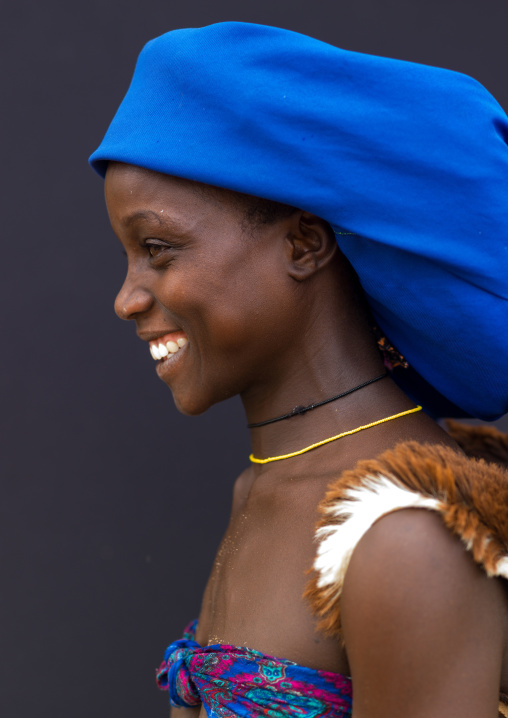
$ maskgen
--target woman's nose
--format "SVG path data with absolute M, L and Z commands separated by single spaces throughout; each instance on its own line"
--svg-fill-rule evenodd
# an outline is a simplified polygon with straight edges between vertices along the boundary
M 135 319 L 137 315 L 141 314 L 149 310 L 153 302 L 153 298 L 150 292 L 138 282 L 134 281 L 128 274 L 115 300 L 114 307 L 116 313 L 118 317 L 124 320 L 128 320 Z

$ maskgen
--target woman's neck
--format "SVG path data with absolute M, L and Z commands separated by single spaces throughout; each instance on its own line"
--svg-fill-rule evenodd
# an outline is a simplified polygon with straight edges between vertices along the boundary
M 242 396 L 248 424 L 259 423 L 289 413 L 296 407 L 321 402 L 335 395 L 346 392 L 382 374 L 384 370 L 382 359 L 368 325 L 361 322 L 349 327 L 347 333 L 334 317 L 327 327 L 326 316 L 301 333 L 302 342 L 297 337 L 285 356 L 281 356 L 260 374 L 260 378 Z M 348 395 L 299 415 L 250 429 L 253 456 L 264 458 L 291 452 L 326 438 L 410 408 L 414 404 L 387 378 L 368 385 Z

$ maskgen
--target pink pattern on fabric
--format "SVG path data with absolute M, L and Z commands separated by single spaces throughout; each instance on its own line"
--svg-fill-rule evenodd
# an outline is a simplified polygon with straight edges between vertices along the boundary
M 171 705 L 178 707 L 192 707 L 202 703 L 208 715 L 226 718 L 269 716 L 273 718 L 284 718 L 291 716 L 302 718 L 347 718 L 351 716 L 352 696 L 351 678 L 342 675 L 303 667 L 289 661 L 268 656 L 251 649 L 220 644 L 202 647 L 193 640 L 196 622 L 192 623 L 182 639 L 171 644 L 166 651 L 163 662 L 157 672 L 157 681 L 160 688 L 169 691 Z

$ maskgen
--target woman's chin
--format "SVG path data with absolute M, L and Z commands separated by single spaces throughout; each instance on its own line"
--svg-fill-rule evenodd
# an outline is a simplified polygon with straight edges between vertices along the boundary
M 205 412 L 214 405 L 231 398 L 236 392 L 224 392 L 220 393 L 215 392 L 211 393 L 207 393 L 202 390 L 198 392 L 194 393 L 178 391 L 177 388 L 169 387 L 173 395 L 175 406 L 180 413 L 186 416 L 199 416 Z
M 187 395 L 183 396 L 179 393 L 170 388 L 172 392 L 176 409 L 182 414 L 186 416 L 198 416 L 202 414 L 218 401 L 206 401 L 203 396 L 199 397 L 195 397 Z

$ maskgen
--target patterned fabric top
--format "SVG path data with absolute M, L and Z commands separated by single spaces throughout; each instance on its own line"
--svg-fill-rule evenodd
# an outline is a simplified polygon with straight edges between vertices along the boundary
M 352 708 L 352 690 L 351 679 L 339 674 L 302 667 L 290 661 L 271 657 L 251 649 L 218 644 L 202 647 L 194 640 L 197 621 L 193 621 L 187 628 L 183 638 L 172 643 L 165 652 L 164 660 L 157 672 L 157 682 L 160 689 L 169 691 L 170 705 L 177 707 L 194 707 L 202 703 L 209 717 L 227 718 L 265 716 L 280 718 L 291 716 L 306 718 L 350 718 Z

